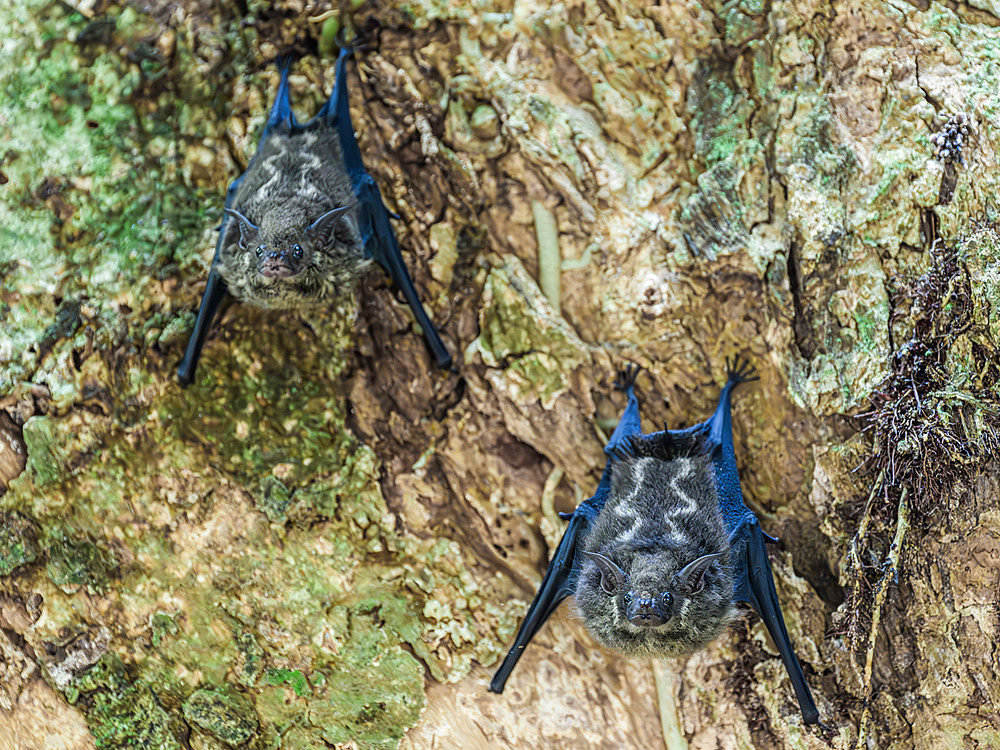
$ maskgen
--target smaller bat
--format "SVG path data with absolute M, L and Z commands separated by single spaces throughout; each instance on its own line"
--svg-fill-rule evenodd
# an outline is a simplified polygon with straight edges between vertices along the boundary
M 818 722 L 818 712 L 788 637 L 764 543 L 778 541 L 764 534 L 755 515 L 744 504 L 737 472 L 731 424 L 731 392 L 738 384 L 755 379 L 753 368 L 736 360 L 727 364 L 728 378 L 713 416 L 705 422 L 684 429 L 642 434 L 634 383 L 639 367 L 626 367 L 616 385 L 627 394 L 628 404 L 606 448 L 607 464 L 594 496 L 580 504 L 572 514 L 562 514 L 570 521 L 509 652 L 491 682 L 490 691 L 500 693 L 527 644 L 562 600 L 573 594 L 576 609 L 594 638 L 604 645 L 631 655 L 679 656 L 700 649 L 717 637 L 737 614 L 733 602 L 748 602 L 760 615 L 777 647 L 792 683 L 805 724 Z
M 377 185 L 364 168 L 350 118 L 346 78 L 346 60 L 352 49 L 344 46 L 337 61 L 333 93 L 317 115 L 307 123 L 299 125 L 291 109 L 288 78 L 291 60 L 280 61 L 281 75 L 278 91 L 257 149 L 245 172 L 229 186 L 215 254 L 198 315 L 177 375 L 183 386 L 191 383 L 212 320 L 226 295 L 269 309 L 286 309 L 319 304 L 346 295 L 374 258 L 402 290 L 440 367 L 451 368 L 452 358 L 422 306 L 405 264 Z

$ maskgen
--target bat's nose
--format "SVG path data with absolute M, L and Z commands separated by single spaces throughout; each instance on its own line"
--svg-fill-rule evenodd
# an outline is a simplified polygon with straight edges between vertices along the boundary
M 655 598 L 647 596 L 637 596 L 626 611 L 627 619 L 634 625 L 640 627 L 654 627 L 664 624 L 670 617 L 670 613 L 663 610 Z
M 296 276 L 300 271 L 299 264 L 284 251 L 280 250 L 272 250 L 265 255 L 261 260 L 259 267 L 259 272 L 263 277 L 271 279 L 285 279 Z

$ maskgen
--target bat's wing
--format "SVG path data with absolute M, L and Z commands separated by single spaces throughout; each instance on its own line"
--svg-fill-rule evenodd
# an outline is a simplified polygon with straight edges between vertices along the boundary
M 764 541 L 776 541 L 761 530 L 758 520 L 751 513 L 730 537 L 731 559 L 737 576 L 734 586 L 734 600 L 748 603 L 757 611 L 776 645 L 787 671 L 799 704 L 804 723 L 809 724 L 818 722 L 818 711 L 789 638 L 778 599 L 772 572 Z
M 616 385 L 627 393 L 628 402 L 624 412 L 605 449 L 608 459 L 600 482 L 594 495 L 579 505 L 572 514 L 563 514 L 570 522 L 549 564 L 539 589 L 519 629 L 513 645 L 490 683 L 490 691 L 501 694 L 507 680 L 529 642 L 560 603 L 574 592 L 576 585 L 576 576 L 580 566 L 577 559 L 580 544 L 586 537 L 591 525 L 603 508 L 610 490 L 612 463 L 633 436 L 641 434 L 640 416 L 634 386 L 639 367 L 631 365 L 625 369 Z
M 734 574 L 734 600 L 748 603 L 758 612 L 777 647 L 792 683 L 805 723 L 817 723 L 818 712 L 791 644 L 776 593 L 773 577 L 764 541 L 778 541 L 764 534 L 755 515 L 745 505 L 741 491 L 734 450 L 731 416 L 731 392 L 740 383 L 755 379 L 753 367 L 734 359 L 728 366 L 728 380 L 722 391 L 717 408 L 709 420 L 686 430 L 666 431 L 648 435 L 635 442 L 635 450 L 642 454 L 668 459 L 681 455 L 711 455 L 721 514 L 729 534 L 731 557 Z
M 386 271 L 401 290 L 424 334 L 439 366 L 446 369 L 452 366 L 452 358 L 422 305 L 401 254 L 400 248 L 389 220 L 390 215 L 383 202 L 378 186 L 364 168 L 351 121 L 346 76 L 346 60 L 352 49 L 344 44 L 336 64 L 334 89 L 329 99 L 316 117 L 325 120 L 338 134 L 346 170 L 351 178 L 358 203 L 356 216 L 367 256 L 375 259 Z
M 227 286 L 218 269 L 219 261 L 222 249 L 228 241 L 229 231 L 235 227 L 229 214 L 224 211 L 216 247 L 208 279 L 194 327 L 189 339 L 184 356 L 178 368 L 178 378 L 183 387 L 192 383 L 203 345 L 217 311 L 228 292 Z M 254 157 L 261 151 L 260 147 L 276 128 L 294 128 L 298 126 L 291 108 L 288 77 L 292 58 L 286 57 L 278 60 L 281 75 L 278 91 Z M 252 158 L 246 171 L 231 183 L 227 191 L 224 208 L 231 208 L 240 183 L 253 164 Z

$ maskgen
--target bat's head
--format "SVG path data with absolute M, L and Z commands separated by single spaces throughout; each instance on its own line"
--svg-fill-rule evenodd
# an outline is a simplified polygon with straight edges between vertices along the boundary
M 577 609 L 594 637 L 606 646 L 634 655 L 680 655 L 703 647 L 719 635 L 735 614 L 732 604 L 733 577 L 728 543 L 708 476 L 699 477 L 689 464 L 664 465 L 663 461 L 640 459 L 615 468 L 611 496 L 581 552 L 575 600 Z
M 238 248 L 234 264 L 240 275 L 238 286 L 250 300 L 268 307 L 289 307 L 344 293 L 343 287 L 356 276 L 361 265 L 360 239 L 350 215 L 354 205 L 337 207 L 306 219 L 293 206 L 287 211 L 270 211 L 257 225 L 238 210 L 226 208 L 226 214 L 237 222 L 239 229 Z

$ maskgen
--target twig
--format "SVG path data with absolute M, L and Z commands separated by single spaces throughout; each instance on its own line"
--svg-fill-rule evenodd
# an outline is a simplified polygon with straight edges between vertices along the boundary
M 891 580 L 898 581 L 899 561 L 905 536 L 909 526 L 909 507 L 907 502 L 908 488 L 904 487 L 899 500 L 895 535 L 887 556 L 883 564 L 883 572 L 875 598 L 863 679 L 864 708 L 859 727 L 857 750 L 865 750 L 867 746 L 867 735 L 871 717 L 871 702 L 873 662 L 882 610 Z
M 662 732 L 666 750 L 687 750 L 686 738 L 681 729 L 679 719 L 679 709 L 677 695 L 677 679 L 676 668 L 664 659 L 652 658 L 652 664 L 654 680 L 656 689 Z

